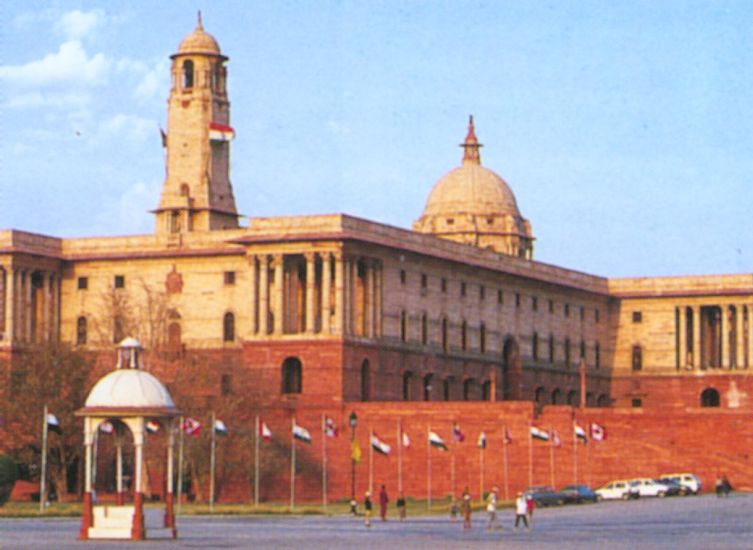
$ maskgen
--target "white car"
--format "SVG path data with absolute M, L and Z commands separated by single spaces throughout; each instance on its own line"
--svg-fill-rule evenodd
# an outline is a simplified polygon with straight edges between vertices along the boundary
M 656 481 L 656 480 L 649 478 L 637 478 L 629 481 L 632 487 L 636 489 L 641 497 L 662 497 L 666 496 L 670 489 L 668 485 Z
M 629 481 L 625 480 L 616 480 L 608 483 L 594 491 L 598 496 L 605 500 L 616 499 L 628 500 L 632 498 L 638 498 L 639 492 L 630 485 Z
M 660 481 L 666 479 L 677 483 L 686 489 L 688 493 L 696 494 L 700 493 L 702 486 L 700 479 L 695 474 L 689 473 L 672 473 L 668 474 L 662 474 L 660 477 Z

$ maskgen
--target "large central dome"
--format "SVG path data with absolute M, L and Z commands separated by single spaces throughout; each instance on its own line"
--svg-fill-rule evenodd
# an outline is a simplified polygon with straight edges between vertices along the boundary
M 452 240 L 494 250 L 501 253 L 528 258 L 532 257 L 533 238 L 529 222 L 521 216 L 515 197 L 507 183 L 493 171 L 481 166 L 479 150 L 481 146 L 476 138 L 473 120 L 471 116 L 465 142 L 460 146 L 464 148 L 463 164 L 440 179 L 434 186 L 429 196 L 422 215 L 414 224 L 414 230 Z

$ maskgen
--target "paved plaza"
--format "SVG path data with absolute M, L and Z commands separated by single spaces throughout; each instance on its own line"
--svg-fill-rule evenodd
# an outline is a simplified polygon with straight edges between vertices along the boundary
M 507 508 L 500 513 L 504 528 L 503 532 L 487 533 L 485 529 L 486 513 L 476 512 L 472 531 L 463 531 L 461 521 L 453 523 L 446 517 L 432 516 L 418 517 L 401 524 L 393 519 L 383 523 L 377 520 L 369 531 L 359 519 L 344 516 L 330 517 L 182 517 L 179 521 L 179 541 L 147 541 L 136 546 L 140 549 L 202 548 L 207 549 L 255 549 L 276 548 L 318 550 L 355 549 L 361 550 L 378 549 L 458 548 L 553 549 L 615 549 L 750 550 L 753 546 L 753 495 L 740 495 L 722 499 L 710 496 L 616 502 L 536 510 L 532 533 L 512 532 L 513 513 Z M 76 541 L 79 522 L 73 519 L 1 519 L 0 524 L 0 549 L 121 549 L 135 546 L 128 542 Z

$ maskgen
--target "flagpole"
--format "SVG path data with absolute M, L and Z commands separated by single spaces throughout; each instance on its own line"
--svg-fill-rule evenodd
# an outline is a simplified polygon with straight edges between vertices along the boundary
M 45 509 L 46 493 L 46 478 L 47 462 L 48 428 L 48 407 L 45 403 L 43 410 L 43 428 L 42 437 L 43 441 L 42 444 L 41 467 L 40 490 L 40 513 L 44 513 Z
M 370 427 L 369 432 L 369 482 L 368 489 L 369 487 L 369 492 L 373 494 L 373 429 L 374 428 Z
M 427 508 L 430 512 L 431 508 L 431 490 L 432 486 L 431 479 L 432 468 L 431 461 L 431 445 L 430 434 L 431 432 L 430 425 L 427 425 Z
M 180 417 L 179 444 L 178 473 L 177 502 L 177 515 L 180 515 L 181 511 L 181 506 L 183 482 L 183 462 L 184 440 L 184 417 Z M 118 489 L 121 491 L 122 487 Z
M 509 496 L 508 469 L 508 450 L 507 429 L 505 425 L 503 433 L 503 447 L 504 473 L 505 495 L 505 500 L 509 500 Z
M 450 445 L 451 461 L 451 489 L 453 494 L 457 493 L 456 492 L 455 475 L 455 451 L 456 443 L 454 440 L 454 431 L 453 433 L 453 440 Z
M 550 426 L 550 483 L 553 489 L 555 486 L 555 482 L 554 461 L 554 437 L 555 433 L 553 427 Z
M 590 447 L 591 445 L 587 443 L 586 446 L 586 460 L 587 482 L 590 487 L 592 484 L 592 472 L 590 456 Z
M 215 496 L 215 471 L 216 465 L 215 461 L 216 445 L 215 422 L 216 422 L 215 413 L 211 412 L 211 445 L 210 468 L 210 511 L 213 511 Z
M 321 416 L 322 446 L 322 487 L 323 509 L 326 514 L 327 511 L 328 504 L 327 493 L 327 447 L 326 418 L 323 412 Z
M 528 478 L 529 484 L 528 482 L 529 487 L 533 487 L 533 450 L 532 435 L 529 427 L 529 434 L 528 438 L 529 444 L 529 467 Z
M 398 460 L 398 490 L 401 494 L 403 490 L 402 469 L 402 448 L 403 444 L 402 435 L 402 427 L 401 420 L 398 420 L 397 424 Z
M 480 467 L 480 499 L 483 503 L 484 485 L 484 456 L 485 448 L 479 446 L 480 457 L 479 461 Z
M 573 455 L 573 483 L 576 484 L 578 483 L 578 455 L 577 436 L 575 432 L 575 421 L 573 421 L 572 428 Z
M 294 509 L 295 505 L 295 477 L 296 455 L 296 451 L 295 434 L 294 429 L 296 424 L 294 416 L 292 420 L 291 431 L 292 438 L 291 451 L 291 465 L 290 498 L 290 505 L 291 513 Z
M 258 508 L 259 502 L 259 497 L 260 479 L 259 481 L 260 467 L 259 461 L 260 455 L 260 435 L 261 431 L 260 424 L 260 418 L 258 414 L 255 417 L 254 453 L 254 506 Z

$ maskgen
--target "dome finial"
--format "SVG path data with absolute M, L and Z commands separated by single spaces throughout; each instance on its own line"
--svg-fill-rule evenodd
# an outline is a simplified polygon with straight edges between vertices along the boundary
M 201 10 L 198 10 L 197 19 L 197 29 L 195 30 L 203 30 L 202 15 Z
M 468 132 L 464 143 L 459 146 L 464 148 L 463 164 L 474 164 L 481 165 L 479 148 L 484 145 L 478 143 L 478 140 L 475 134 L 473 115 L 469 116 Z

